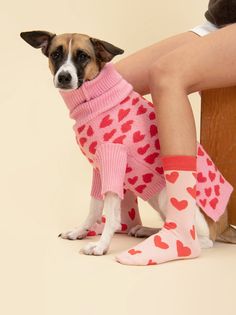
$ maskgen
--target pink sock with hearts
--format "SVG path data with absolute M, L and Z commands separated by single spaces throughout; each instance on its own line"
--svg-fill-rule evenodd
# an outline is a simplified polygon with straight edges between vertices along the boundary
M 166 220 L 164 225 L 160 232 L 151 236 L 136 246 L 116 256 L 116 260 L 122 264 L 133 265 L 153 265 L 162 263 L 173 260 L 182 259 L 194 258 L 199 256 L 201 251 L 200 246 L 195 229 L 195 213 L 197 208 L 196 201 L 196 156 L 164 156 L 162 160 L 166 182 L 168 200 Z

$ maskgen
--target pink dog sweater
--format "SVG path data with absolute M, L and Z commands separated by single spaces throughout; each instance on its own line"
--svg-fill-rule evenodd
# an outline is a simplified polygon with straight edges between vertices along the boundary
M 82 152 L 93 166 L 93 175 L 91 195 L 98 199 L 102 199 L 105 193 L 109 191 L 116 193 L 123 199 L 123 189 L 132 191 L 144 200 L 148 200 L 161 191 L 166 186 L 160 154 L 160 147 L 156 117 L 153 104 L 133 90 L 133 88 L 116 70 L 111 62 L 106 64 L 97 77 L 90 81 L 86 81 L 79 89 L 67 92 L 59 91 L 70 111 L 70 116 L 76 122 L 73 128 L 76 134 L 76 140 Z M 198 143 L 197 168 L 197 203 L 208 216 L 217 221 L 225 210 L 233 188 L 221 174 L 201 145 Z

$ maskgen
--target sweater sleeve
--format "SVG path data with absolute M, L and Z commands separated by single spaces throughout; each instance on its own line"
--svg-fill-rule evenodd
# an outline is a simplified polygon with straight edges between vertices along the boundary
M 93 168 L 92 184 L 91 191 L 90 195 L 96 199 L 103 199 L 102 195 L 101 194 L 101 179 L 99 171 L 97 169 Z
M 127 154 L 125 146 L 121 144 L 113 143 L 102 143 L 97 149 L 95 158 L 98 166 L 100 170 L 101 182 L 101 194 L 104 198 L 105 193 L 109 191 L 116 193 L 123 200 L 123 191 L 125 175 L 126 168 L 127 162 Z

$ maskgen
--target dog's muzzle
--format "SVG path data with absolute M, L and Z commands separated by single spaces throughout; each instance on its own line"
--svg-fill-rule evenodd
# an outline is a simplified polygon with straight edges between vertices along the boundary
M 65 87 L 70 86 L 72 78 L 71 74 L 68 72 L 61 72 L 58 76 L 58 82 L 60 86 L 61 87 Z
M 65 90 L 73 90 L 78 88 L 83 84 L 84 80 L 80 78 L 76 78 L 76 81 L 73 77 L 69 71 L 61 71 L 61 72 L 57 74 L 54 80 L 55 86 L 60 89 Z

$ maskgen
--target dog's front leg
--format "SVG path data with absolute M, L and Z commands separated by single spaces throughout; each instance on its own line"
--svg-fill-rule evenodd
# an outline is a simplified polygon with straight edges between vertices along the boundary
M 89 255 L 101 255 L 105 254 L 108 250 L 110 245 L 111 240 L 114 234 L 120 227 L 121 221 L 120 216 L 121 218 L 121 198 L 116 194 L 111 192 L 107 192 L 105 195 L 104 202 L 104 211 L 106 215 L 106 221 L 104 229 L 100 239 L 98 242 L 88 243 L 83 249 L 83 253 Z
M 86 219 L 82 225 L 81 226 L 69 231 L 65 233 L 61 233 L 59 236 L 65 239 L 73 240 L 78 239 L 82 239 L 86 237 L 89 229 L 97 222 L 100 222 L 101 220 L 103 208 L 103 204 L 104 204 L 103 200 L 99 200 L 92 197 L 90 203 L 90 207 L 88 215 Z

